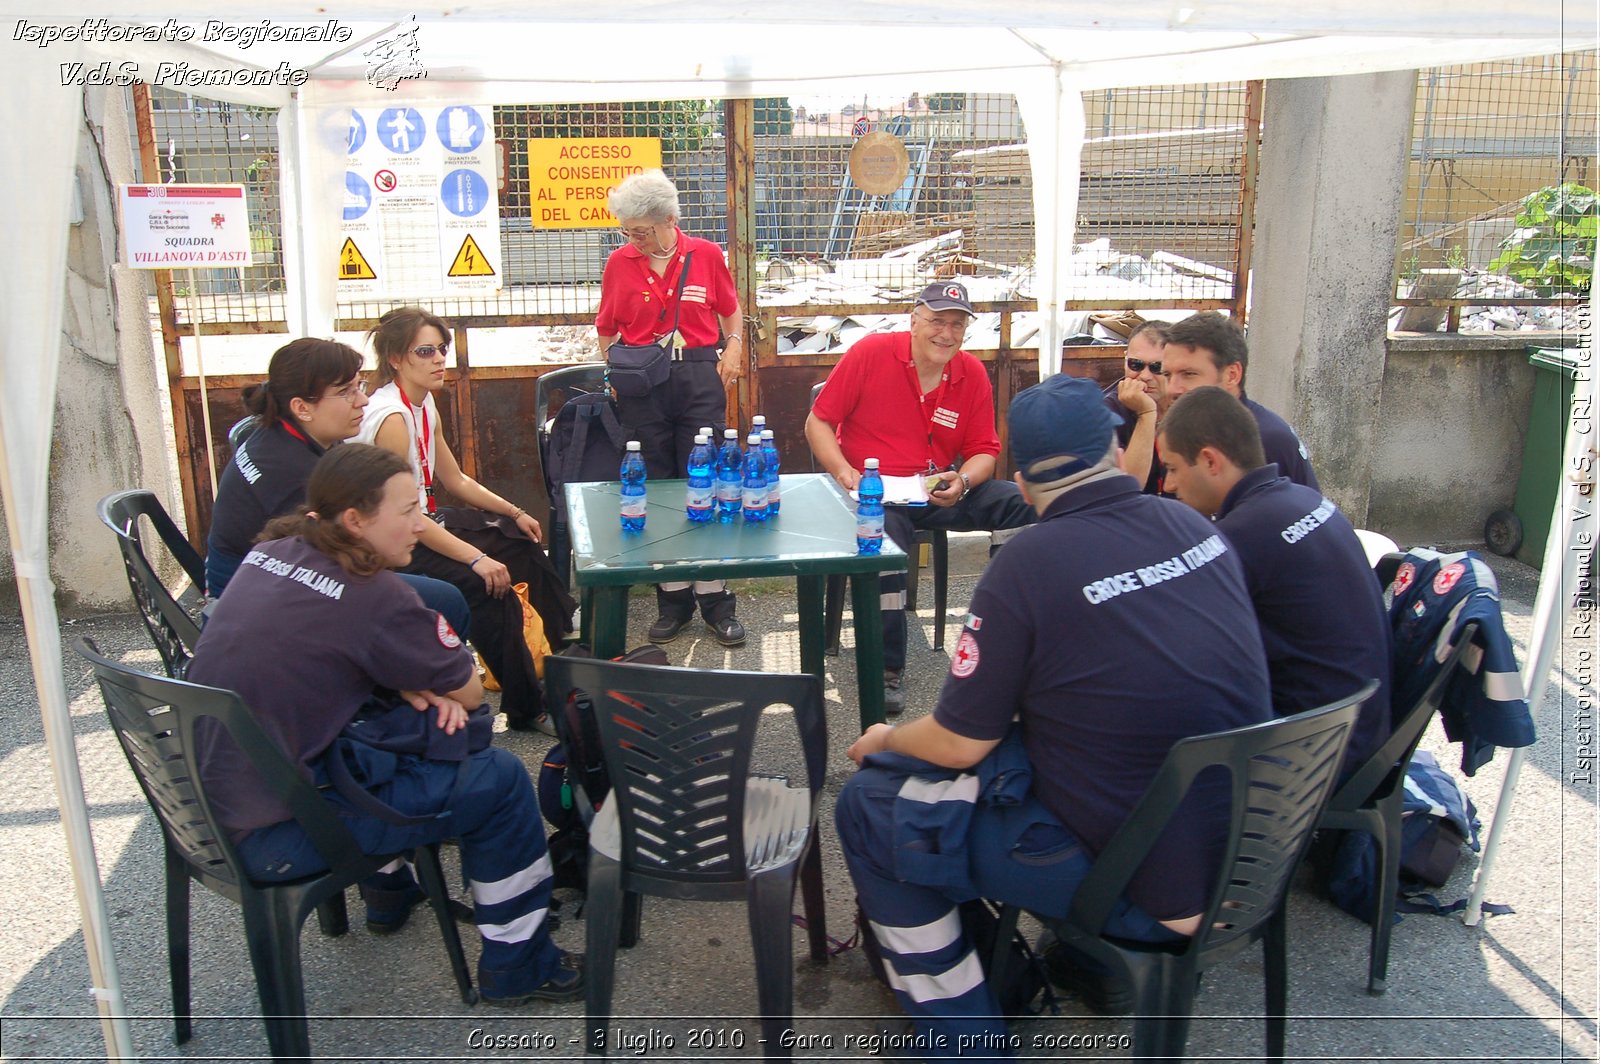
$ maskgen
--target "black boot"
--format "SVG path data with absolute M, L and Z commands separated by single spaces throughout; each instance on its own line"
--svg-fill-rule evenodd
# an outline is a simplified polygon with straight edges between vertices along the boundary
M 652 643 L 663 644 L 673 641 L 694 616 L 695 597 L 690 587 L 666 592 L 657 586 L 658 617 L 648 630 L 647 637 Z
M 718 642 L 727 647 L 736 647 L 744 644 L 746 637 L 745 629 L 735 616 L 736 599 L 732 592 L 725 590 L 696 596 L 702 616 Z

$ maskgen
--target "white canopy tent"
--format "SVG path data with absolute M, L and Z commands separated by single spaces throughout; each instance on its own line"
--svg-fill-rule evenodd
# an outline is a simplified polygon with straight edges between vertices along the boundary
M 1596 44 L 1596 8 L 1560 0 L 1341 0 L 1303 6 L 1252 0 L 1005 0 L 812 0 L 799 25 L 780 6 L 728 0 L 593 0 L 579 7 L 549 0 L 491 0 L 424 10 L 389 0 L 346 0 L 336 11 L 350 37 L 337 43 L 262 40 L 249 46 L 205 41 L 207 20 L 238 26 L 327 25 L 330 9 L 322 0 L 172 0 L 156 20 L 129 19 L 123 2 L 81 0 L 43 15 L 6 0 L 8 21 L 46 29 L 87 28 L 87 40 L 8 34 L 8 86 L 0 102 L 0 128 L 34 131 L 28 150 L 3 153 L 0 227 L 14 247 L 0 291 L 0 473 L 18 586 L 82 915 L 91 974 L 111 1057 L 134 1055 L 115 967 L 71 733 L 47 548 L 47 499 L 69 213 L 82 101 L 80 89 L 62 87 L 62 64 L 133 63 L 144 80 L 159 81 L 159 63 L 188 64 L 191 71 L 305 69 L 311 78 L 304 86 L 178 86 L 232 102 L 278 108 L 284 165 L 285 257 L 292 335 L 331 331 L 348 107 L 405 102 L 540 103 L 852 93 L 927 89 L 1015 93 L 1029 134 L 1038 238 L 1036 284 L 1044 317 L 1041 370 L 1059 369 L 1061 274 L 1075 216 L 1083 91 L 1117 86 L 1338 75 L 1542 54 Z M 393 93 L 368 85 L 365 49 L 415 16 L 425 80 L 405 81 Z M 193 28 L 190 40 L 110 41 L 103 25 Z M 1553 632 L 1571 595 L 1541 591 L 1537 642 Z M 1542 646 L 1529 660 L 1530 690 L 1542 692 L 1550 658 Z M 1569 538 L 1573 509 L 1566 506 L 1554 527 Z M 1563 500 L 1580 501 L 1570 484 Z

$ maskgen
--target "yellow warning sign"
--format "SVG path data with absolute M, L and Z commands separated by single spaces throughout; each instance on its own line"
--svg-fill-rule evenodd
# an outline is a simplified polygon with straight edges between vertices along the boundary
M 377 276 L 351 238 L 346 237 L 339 256 L 338 280 L 343 281 L 366 280 L 376 280 Z
M 468 233 L 447 272 L 448 277 L 494 276 L 496 272 L 474 240 Z

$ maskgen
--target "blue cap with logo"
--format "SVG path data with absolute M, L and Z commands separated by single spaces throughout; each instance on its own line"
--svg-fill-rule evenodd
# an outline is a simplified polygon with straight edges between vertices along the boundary
M 1014 465 L 1030 483 L 1050 483 L 1100 463 L 1112 446 L 1114 428 L 1122 419 L 1108 408 L 1099 387 L 1089 379 L 1059 373 L 1020 393 L 1011 403 L 1008 416 L 1010 445 Z
M 940 281 L 926 286 L 916 299 L 916 306 L 926 306 L 935 311 L 959 310 L 970 316 L 975 316 L 965 285 L 951 281 Z

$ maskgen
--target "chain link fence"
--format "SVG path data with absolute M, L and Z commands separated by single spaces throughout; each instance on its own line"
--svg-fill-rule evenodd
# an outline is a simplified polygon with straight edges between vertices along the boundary
M 1568 309 L 1550 304 L 1557 297 L 1586 295 L 1594 251 L 1595 132 L 1600 91 L 1594 50 L 1507 61 L 1428 69 L 1420 72 L 1396 277 L 1398 297 L 1432 302 L 1397 311 L 1396 327 L 1405 331 L 1431 331 L 1441 327 L 1486 330 L 1562 329 L 1574 325 Z M 1521 264 L 1523 250 L 1590 264 L 1570 274 L 1552 265 L 1545 271 Z M 1570 210 L 1573 232 L 1563 233 L 1560 219 L 1543 216 Z M 1579 186 L 1573 198 L 1558 198 L 1554 190 L 1565 184 Z M 1549 190 L 1530 213 L 1525 203 Z M 1588 217 L 1586 241 L 1579 231 Z

